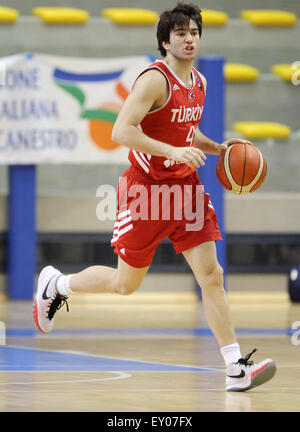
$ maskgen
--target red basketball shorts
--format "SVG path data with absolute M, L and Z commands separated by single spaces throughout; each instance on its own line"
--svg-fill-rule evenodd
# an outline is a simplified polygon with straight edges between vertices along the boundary
M 124 172 L 119 182 L 117 215 L 111 245 L 116 253 L 128 264 L 133 267 L 140 268 L 150 266 L 157 247 L 163 239 L 170 238 L 177 254 L 208 241 L 222 240 L 215 211 L 210 201 L 209 194 L 205 193 L 196 171 L 187 178 L 168 181 L 159 182 L 150 180 L 132 166 Z

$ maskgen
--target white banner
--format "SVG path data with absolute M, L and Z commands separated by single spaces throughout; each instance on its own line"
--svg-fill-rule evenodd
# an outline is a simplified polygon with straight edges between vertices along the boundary
M 11 56 L 0 59 L 0 164 L 37 164 L 41 163 L 104 164 L 127 163 L 128 149 L 111 141 L 111 131 L 118 112 L 138 74 L 152 62 L 147 56 L 100 59 L 61 57 L 26 53 Z

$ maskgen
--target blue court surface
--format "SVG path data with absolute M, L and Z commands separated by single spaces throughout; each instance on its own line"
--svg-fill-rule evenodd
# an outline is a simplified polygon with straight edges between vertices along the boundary
M 193 366 L 142 361 L 118 358 L 71 351 L 38 349 L 25 347 L 16 346 L 13 344 L 14 338 L 34 339 L 38 339 L 46 337 L 51 338 L 102 337 L 108 336 L 113 337 L 145 337 L 150 336 L 175 337 L 181 336 L 212 337 L 212 332 L 208 329 L 203 328 L 199 329 L 107 329 L 103 330 L 97 329 L 65 329 L 53 330 L 50 335 L 45 336 L 36 330 L 32 329 L 6 329 L 6 335 L 12 344 L 0 346 L 0 372 L 11 371 L 80 371 L 101 371 L 106 372 L 110 371 L 131 372 L 214 372 L 222 371 L 220 369 L 216 369 Z M 251 329 L 244 328 L 242 329 L 236 329 L 237 334 L 244 335 L 286 335 L 290 333 L 290 329 L 270 328 L 263 328 Z
M 206 328 L 156 328 L 142 329 L 138 328 L 122 329 L 90 329 L 55 329 L 46 337 L 106 337 L 104 336 L 119 337 L 136 337 L 159 336 L 164 337 L 168 336 L 172 337 L 187 336 L 200 336 L 213 337 L 213 334 L 210 329 Z M 294 331 L 290 328 L 236 328 L 235 330 L 237 335 L 291 335 Z M 6 337 L 33 337 L 37 336 L 44 337 L 38 330 L 29 328 L 6 328 Z
M 179 372 L 186 371 L 190 372 L 195 371 L 219 371 L 214 369 L 195 367 L 137 361 L 77 353 L 57 351 L 42 350 L 5 346 L 0 347 L 0 372 L 9 371 L 69 371 L 67 372 L 79 371 L 83 372 L 90 371 L 99 371 L 108 372 L 112 371 L 129 372 Z

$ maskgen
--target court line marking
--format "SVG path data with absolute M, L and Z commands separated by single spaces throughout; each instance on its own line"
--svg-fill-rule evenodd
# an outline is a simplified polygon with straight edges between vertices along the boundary
M 41 373 L 48 374 L 53 373 L 57 374 L 62 373 L 66 374 L 67 373 L 81 373 L 79 374 L 88 373 L 99 373 L 97 374 L 104 373 L 111 373 L 111 371 L 91 370 L 83 371 L 85 370 L 32 370 L 28 369 L 26 370 L 21 369 L 23 370 L 0 370 L 0 373 L 6 374 L 11 373 Z M 190 371 L 192 370 L 180 371 L 175 370 L 171 371 L 149 371 L 131 370 L 123 371 L 123 373 L 131 373 L 129 374 L 138 373 L 143 373 L 147 374 L 154 373 L 189 373 L 210 372 L 214 372 L 215 370 L 210 371 L 208 368 L 204 368 L 207 370 L 196 370 Z M 225 370 L 221 372 L 225 372 Z
M 87 382 L 99 382 L 117 380 L 124 379 L 132 377 L 132 375 L 128 373 L 122 372 L 106 372 L 106 371 L 102 373 L 107 373 L 116 374 L 119 376 L 113 377 L 101 378 L 89 379 L 69 380 L 47 381 L 31 381 L 25 382 L 0 382 L 0 386 L 3 385 L 18 385 L 39 384 L 61 384 Z
M 96 392 L 107 393 L 111 392 L 114 393 L 122 393 L 124 392 L 129 393 L 166 392 L 224 392 L 226 395 L 230 392 L 226 392 L 225 387 L 223 388 L 193 388 L 163 389 L 159 388 L 155 389 L 72 389 L 68 390 L 64 389 L 60 390 L 40 390 L 36 389 L 24 390 L 0 390 L 0 393 L 34 393 L 71 393 L 69 392 L 84 393 Z M 256 388 L 248 392 L 235 393 L 233 394 L 245 395 L 249 396 L 256 392 L 281 391 L 299 391 L 300 387 L 275 387 L 273 388 Z
M 96 337 L 94 336 L 118 338 L 123 337 L 134 337 L 138 338 L 143 337 L 169 337 L 170 335 L 178 337 L 195 336 L 213 336 L 212 332 L 208 327 L 196 328 L 176 328 L 172 329 L 168 328 L 150 328 L 144 329 L 136 328 L 114 329 L 110 328 L 104 329 L 95 328 L 81 329 L 54 329 L 51 334 L 48 335 L 49 338 L 59 338 L 68 336 L 72 338 L 80 336 L 87 337 Z M 237 327 L 235 330 L 238 335 L 245 336 L 250 336 L 254 334 L 258 336 L 272 335 L 276 336 L 281 335 L 288 336 L 293 334 L 293 330 L 288 327 L 260 327 L 256 328 L 250 327 Z M 43 334 L 34 328 L 26 329 L 15 329 L 7 328 L 7 336 L 12 338 L 21 337 L 33 337 L 44 338 Z
M 30 370 L 32 369 L 24 370 L 26 369 L 18 370 L 0 370 L 0 374 L 4 374 L 27 373 L 36 373 L 53 374 L 53 373 L 57 374 L 78 373 L 82 374 L 109 373 L 113 373 L 112 371 L 90 370 Z M 150 371 L 130 370 L 124 371 L 121 373 L 142 374 L 161 374 L 161 373 L 165 374 L 186 373 L 212 372 L 216 371 L 217 372 L 226 372 L 225 368 L 220 370 L 214 369 L 210 370 L 207 366 L 199 366 L 199 368 L 206 369 L 205 371 L 201 370 L 185 370 L 177 371 L 171 370 L 173 371 L 159 371 L 161 370 L 154 371 Z M 282 369 L 287 368 L 300 368 L 300 366 L 295 365 L 289 366 L 278 366 L 277 364 L 277 369 L 282 368 Z
M 145 364 L 151 364 L 164 366 L 175 367 L 180 367 L 188 369 L 207 369 L 203 371 L 199 370 L 193 372 L 224 372 L 224 369 L 214 368 L 208 367 L 210 368 L 204 368 L 200 366 L 196 365 L 186 365 L 167 363 L 159 362 L 148 360 L 144 360 L 128 358 L 123 358 L 111 356 L 107 356 L 92 354 L 84 351 L 68 350 L 56 350 L 36 348 L 26 347 L 11 345 L 7 345 L 8 348 L 13 348 L 29 350 L 36 351 L 48 352 L 62 354 L 73 354 L 81 356 L 87 356 L 100 359 L 103 358 L 116 360 L 133 362 Z M 129 370 L 125 372 L 136 372 Z M 48 372 L 46 371 L 39 371 L 42 372 Z M 96 372 L 101 372 L 100 370 Z
M 189 368 L 198 369 L 205 369 L 207 370 L 181 371 L 140 371 L 132 370 L 122 371 L 125 373 L 154 373 L 187 372 L 225 372 L 225 369 L 216 368 L 191 365 L 182 365 L 166 363 L 152 361 L 140 360 L 124 358 L 109 356 L 105 356 L 93 354 L 88 353 L 74 350 L 64 350 L 62 351 L 37 348 L 14 346 L 10 345 L 9 347 L 30 350 L 43 351 L 55 353 L 62 353 L 79 355 L 84 356 L 89 356 L 95 358 L 107 358 L 109 359 L 129 361 L 140 363 L 148 363 L 165 366 Z M 111 371 L 80 371 L 76 370 L 72 371 L 69 370 L 65 371 L 55 371 L 37 370 L 7 371 L 0 371 L 1 372 L 23 372 L 46 373 L 53 372 L 88 373 L 92 372 L 95 373 L 115 373 Z M 288 368 L 292 367 L 295 368 L 300 367 L 297 365 L 287 366 L 278 366 L 277 364 L 277 368 Z M 101 381 L 108 379 L 99 379 Z
M 7 347 L 24 349 L 31 350 L 52 352 L 53 353 L 72 354 L 85 356 L 89 356 L 95 358 L 106 358 L 108 359 L 129 361 L 141 363 L 150 363 L 158 365 L 176 367 L 181 367 L 189 369 L 191 368 L 196 369 L 207 369 L 204 371 L 185 371 L 188 372 L 209 372 L 207 371 L 216 372 L 225 372 L 227 369 L 218 367 L 195 365 L 187 365 L 158 362 L 149 360 L 144 360 L 128 358 L 124 358 L 113 356 L 106 356 L 89 353 L 84 351 L 68 350 L 56 350 L 37 348 L 26 347 L 14 345 L 10 345 Z M 71 372 L 89 373 L 91 372 L 96 373 L 100 373 L 103 371 L 80 371 L 76 370 L 72 371 L 68 370 L 64 371 L 47 371 L 43 370 L 39 371 L 26 370 L 18 371 L 0 371 L 1 372 L 39 372 L 43 373 L 56 372 Z M 161 373 L 186 372 L 184 371 L 141 371 L 129 370 L 125 372 L 132 373 Z M 275 365 L 279 368 L 299 368 L 299 365 Z
M 144 360 L 128 358 L 109 356 L 98 355 L 94 354 L 90 354 L 86 352 L 81 352 L 70 350 L 66 350 L 68 351 L 57 351 L 59 352 L 75 354 L 80 355 L 90 356 L 94 357 L 99 358 L 99 357 L 108 359 L 129 361 L 148 364 L 148 363 L 165 366 L 178 367 L 198 369 L 205 369 L 207 370 L 201 372 L 213 371 L 218 372 L 224 372 L 224 369 L 217 369 L 209 367 L 207 368 L 197 365 L 191 365 L 173 364 L 154 361 L 148 360 Z M 134 371 L 129 371 L 132 372 Z

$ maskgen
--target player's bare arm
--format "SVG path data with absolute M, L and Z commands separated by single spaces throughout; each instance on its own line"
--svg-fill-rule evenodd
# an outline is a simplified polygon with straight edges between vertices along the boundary
M 218 143 L 212 140 L 206 136 L 201 132 L 199 128 L 196 129 L 194 140 L 195 146 L 195 147 L 201 149 L 204 153 L 217 155 L 220 154 L 221 150 L 221 145 Z
M 138 126 L 146 115 L 151 111 L 158 108 L 164 104 L 168 97 L 168 86 L 164 77 L 160 72 L 153 70 L 149 70 L 139 77 L 135 83 L 131 92 L 125 101 L 116 120 L 112 133 L 112 140 L 131 149 L 144 153 L 163 157 L 192 166 L 198 167 L 204 164 L 205 156 L 203 152 L 199 149 L 191 147 L 177 147 L 151 138 L 141 131 Z
M 236 138 L 232 138 L 228 139 L 222 143 L 218 143 L 212 140 L 206 136 L 201 132 L 199 128 L 196 131 L 194 140 L 196 148 L 200 149 L 205 153 L 214 155 L 218 155 L 229 146 L 239 142 L 243 143 L 247 143 L 252 145 L 254 144 L 250 141 L 244 139 Z

